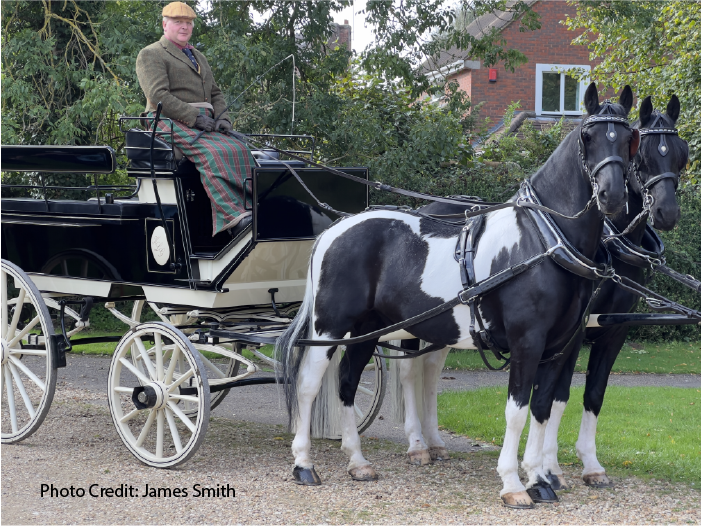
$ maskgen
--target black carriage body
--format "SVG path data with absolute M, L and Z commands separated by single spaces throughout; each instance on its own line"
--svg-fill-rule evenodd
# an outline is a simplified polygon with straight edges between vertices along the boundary
M 212 236 L 212 212 L 209 198 L 192 163 L 185 163 L 175 172 L 157 173 L 157 187 L 163 213 L 173 243 L 166 261 L 158 261 L 154 254 L 154 232 L 163 225 L 151 178 L 142 173 L 132 173 L 138 182 L 138 192 L 131 198 L 94 198 L 84 201 L 22 198 L 2 198 L 2 257 L 18 265 L 30 275 L 40 289 L 48 292 L 87 295 L 104 298 L 144 297 L 153 302 L 214 308 L 269 303 L 269 289 L 278 288 L 276 299 L 281 302 L 299 301 L 303 298 L 309 256 L 314 238 L 338 217 L 322 209 L 279 161 L 263 161 L 247 179 L 247 207 L 253 211 L 253 228 L 234 239 L 227 231 Z M 3 147 L 2 169 L 46 172 L 109 173 L 114 170 L 114 154 L 109 147 L 98 147 L 87 154 L 84 147 Z M 307 186 L 324 202 L 339 210 L 356 214 L 367 206 L 368 188 L 330 174 L 326 170 L 305 168 L 297 161 L 293 166 Z M 349 173 L 367 179 L 367 168 L 342 168 Z M 159 242 L 168 244 L 161 234 Z

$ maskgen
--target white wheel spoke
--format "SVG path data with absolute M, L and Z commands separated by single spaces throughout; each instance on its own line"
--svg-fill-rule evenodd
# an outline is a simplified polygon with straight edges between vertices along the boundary
M 359 385 L 357 388 L 357 391 L 363 394 L 370 396 L 374 396 L 374 392 L 373 391 L 369 389 Z
M 1 280 L 0 284 L 1 290 L 1 321 L 0 319 L 1 327 L 1 334 L 2 338 L 6 338 L 8 330 L 8 277 L 6 272 L 3 269 L 1 272 Z
M 141 356 L 142 357 L 142 361 L 147 370 L 150 377 L 153 381 L 157 380 L 153 365 L 151 361 L 147 351 L 141 339 L 137 336 L 134 340 Z
M 178 387 L 185 381 L 189 379 L 194 373 L 194 371 L 195 370 L 191 369 L 181 376 L 173 383 L 169 386 L 168 387 L 168 393 L 170 393 L 176 389 Z
M 166 407 L 165 410 L 166 417 L 177 453 L 179 453 L 183 450 L 179 433 L 176 426 L 173 416 L 173 412 L 170 408 Z
M 11 355 L 9 358 L 10 362 L 16 366 L 38 386 L 42 391 L 46 391 L 46 387 L 43 381 L 41 380 L 29 369 L 15 356 Z
M 37 315 L 33 320 L 16 335 L 13 339 L 8 342 L 8 347 L 13 347 L 30 331 L 39 323 L 40 317 Z
M 139 370 L 135 367 L 125 358 L 120 358 L 119 360 L 121 364 L 131 371 L 138 378 L 142 381 L 147 384 L 152 381 L 147 377 Z
M 175 368 L 178 363 L 178 357 L 180 353 L 180 348 L 176 345 L 172 353 L 170 360 L 169 366 L 164 379 L 164 383 L 168 384 L 168 383 L 172 382 L 174 372 Z
M 28 412 L 31 418 L 33 419 L 36 413 L 22 382 L 21 378 L 17 370 L 14 365 L 10 362 L 6 363 L 9 367 L 18 389 L 21 395 Z
M 218 368 L 200 352 L 200 357 L 203 362 L 204 365 L 214 373 L 217 378 L 224 378 L 226 377 L 224 373 Z
M 23 309 L 26 290 L 21 288 L 19 295 L 17 299 L 17 303 L 15 307 L 15 311 L 9 328 L 7 331 L 7 335 L 14 335 L 18 324 L 21 313 Z
M 195 396 L 187 395 L 179 395 L 169 394 L 168 397 L 170 399 L 180 400 L 186 402 L 191 402 L 196 404 L 199 403 L 199 398 Z
M 163 364 L 162 343 L 162 339 L 160 333 L 155 333 L 155 343 L 156 365 L 156 373 L 158 381 L 163 381 L 164 375 Z
M 118 386 L 113 389 L 113 390 L 118 393 L 129 394 L 127 395 L 132 395 L 133 393 L 134 388 L 130 387 Z
M 354 409 L 356 414 L 359 418 L 363 418 L 364 414 L 363 413 L 360 409 L 357 404 L 354 403 Z
M 21 356 L 22 355 L 44 356 L 48 355 L 46 350 L 30 349 L 15 348 L 17 349 L 10 349 L 10 355 L 17 355 Z
M 135 417 L 144 410 L 142 409 L 135 409 L 120 419 L 120 423 L 124 423 L 127 422 Z
M 10 370 L 8 366 L 3 367 L 4 371 L 5 387 L 6 387 L 7 395 L 8 410 L 10 414 L 12 430 L 15 434 L 18 430 L 16 410 L 14 400 L 14 393 L 12 385 L 12 380 Z
M 164 427 L 164 412 L 161 408 L 157 412 L 157 428 L 156 451 L 156 458 L 163 458 Z
M 148 418 L 136 442 L 136 447 L 141 447 L 143 443 L 147 436 L 153 422 L 156 412 L 155 410 L 151 410 Z
M 179 409 L 175 403 L 168 401 L 168 406 L 179 419 L 189 428 L 192 433 L 195 433 L 196 427 L 186 415 Z

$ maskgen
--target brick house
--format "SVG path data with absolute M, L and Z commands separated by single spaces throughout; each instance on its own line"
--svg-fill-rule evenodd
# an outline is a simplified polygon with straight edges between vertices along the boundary
M 481 103 L 480 118 L 488 117 L 494 131 L 498 129 L 506 108 L 511 102 L 520 100 L 520 109 L 538 121 L 551 121 L 564 115 L 576 121 L 583 114 L 582 101 L 589 80 L 579 81 L 565 73 L 568 68 L 590 70 L 594 63 L 589 60 L 589 54 L 585 46 L 574 46 L 570 43 L 578 34 L 567 30 L 560 22 L 570 15 L 574 15 L 576 7 L 564 1 L 535 0 L 530 2 L 532 9 L 540 15 L 541 30 L 520 32 L 518 20 L 514 20 L 510 13 L 499 12 L 482 16 L 471 23 L 466 29 L 473 36 L 482 35 L 491 28 L 496 28 L 502 33 L 509 47 L 517 48 L 527 56 L 528 62 L 520 66 L 512 74 L 499 64 L 487 69 L 478 61 L 467 60 L 468 53 L 453 49 L 425 62 L 420 68 L 431 78 L 454 80 L 468 94 L 474 106 Z

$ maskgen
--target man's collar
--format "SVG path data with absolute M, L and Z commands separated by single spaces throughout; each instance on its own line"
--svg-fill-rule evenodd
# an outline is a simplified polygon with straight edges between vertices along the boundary
M 165 40 L 165 42 L 172 44 L 177 48 L 182 51 L 184 49 L 194 49 L 194 47 L 190 44 L 189 43 L 185 46 L 183 46 L 176 42 L 168 38 L 164 35 L 163 35 L 161 39 L 161 40 Z

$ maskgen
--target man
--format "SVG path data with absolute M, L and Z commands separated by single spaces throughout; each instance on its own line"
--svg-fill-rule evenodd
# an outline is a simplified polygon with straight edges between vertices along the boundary
M 232 128 L 224 97 L 214 81 L 212 71 L 205 57 L 189 43 L 197 15 L 191 7 L 182 2 L 171 2 L 162 11 L 164 35 L 160 40 L 141 50 L 136 61 L 136 70 L 140 86 L 146 95 L 147 103 L 145 113 L 154 112 L 158 103 L 162 102 L 162 116 L 173 119 L 174 143 L 198 168 L 205 189 L 211 200 L 213 219 L 213 235 L 228 229 L 233 236 L 243 231 L 250 223 L 250 212 L 244 211 L 243 194 L 243 179 L 248 176 L 255 162 L 251 153 L 245 144 L 227 135 Z M 194 144 L 190 144 L 200 130 L 206 131 Z M 163 123 L 160 128 L 165 130 L 170 128 Z

